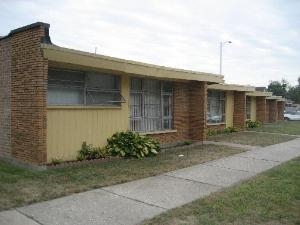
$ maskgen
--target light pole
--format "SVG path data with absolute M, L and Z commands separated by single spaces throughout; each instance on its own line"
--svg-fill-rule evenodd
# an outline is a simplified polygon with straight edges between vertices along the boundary
M 223 44 L 224 46 L 227 42 L 229 44 L 233 42 L 229 41 L 226 41 L 224 42 L 220 42 L 220 75 L 222 75 L 222 52 Z

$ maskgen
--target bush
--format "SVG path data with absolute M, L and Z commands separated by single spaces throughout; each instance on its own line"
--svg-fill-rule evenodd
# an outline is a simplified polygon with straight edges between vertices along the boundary
M 227 127 L 225 128 L 224 129 L 224 133 L 228 134 L 231 133 L 239 131 L 236 129 L 238 128 L 232 127 Z
M 108 143 L 106 147 L 109 153 L 113 155 L 124 157 L 132 157 L 141 158 L 158 154 L 160 147 L 158 142 L 146 136 L 139 135 L 138 133 L 134 133 L 129 131 L 125 132 L 119 132 L 115 133 L 112 137 L 107 140 Z
M 261 126 L 261 122 L 257 121 L 255 121 L 247 120 L 246 123 L 246 127 L 249 128 L 256 128 Z
M 208 129 L 207 132 L 207 136 L 213 136 L 217 134 L 217 131 L 210 129 Z
M 81 148 L 78 152 L 77 160 L 81 161 L 84 160 L 88 160 L 95 159 L 104 158 L 108 156 L 108 152 L 107 149 L 98 147 L 93 147 L 93 145 L 92 144 L 88 144 L 84 141 Z

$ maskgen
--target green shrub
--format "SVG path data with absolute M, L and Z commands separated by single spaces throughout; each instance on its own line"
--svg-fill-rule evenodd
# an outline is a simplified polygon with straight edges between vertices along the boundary
M 57 158 L 53 158 L 52 160 L 51 158 L 51 162 L 53 165 L 57 165 L 62 163 L 64 161 L 61 159 Z
M 213 136 L 217 134 L 217 131 L 216 130 L 208 129 L 207 132 L 207 136 Z
M 106 148 L 95 147 L 94 148 L 92 144 L 88 144 L 84 141 L 80 150 L 78 151 L 77 160 L 81 161 L 84 160 L 88 160 L 95 159 L 104 158 L 108 156 L 108 152 Z
M 246 127 L 249 128 L 256 128 L 261 126 L 261 122 L 257 121 L 255 121 L 247 120 L 246 123 Z
M 239 131 L 234 127 L 228 127 L 224 128 L 224 133 L 228 134 L 231 133 Z
M 190 145 L 194 142 L 193 141 L 187 140 L 188 141 L 184 141 L 183 144 L 184 145 Z
M 146 136 L 139 135 L 138 133 L 134 133 L 130 131 L 126 131 L 128 132 L 119 132 L 115 133 L 112 137 L 107 140 L 108 143 L 106 147 L 109 153 L 113 155 L 124 157 L 132 157 L 141 158 L 158 154 L 160 147 L 158 142 Z

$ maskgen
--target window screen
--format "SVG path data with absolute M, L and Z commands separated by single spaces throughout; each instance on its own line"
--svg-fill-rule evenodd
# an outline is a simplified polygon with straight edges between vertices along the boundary
M 59 105 L 63 104 L 68 105 L 76 105 L 84 103 L 84 81 L 85 77 L 83 73 L 80 72 L 66 71 L 63 72 L 55 70 L 50 70 L 48 76 L 48 93 L 47 98 L 48 104 L 53 105 Z
M 222 91 L 213 91 L 209 90 L 208 92 L 207 103 L 207 122 L 210 123 L 220 123 L 225 122 L 225 93 Z
M 172 88 L 172 83 L 151 79 L 147 79 L 133 78 L 131 79 L 130 100 L 130 124 L 131 130 L 136 131 L 155 131 L 167 129 L 172 129 L 172 99 L 173 95 Z
M 77 71 L 62 70 L 54 69 L 50 69 L 48 75 L 48 97 L 47 95 L 49 105 L 120 105 L 121 102 L 124 102 L 124 98 L 120 95 L 120 79 L 118 76 L 106 74 L 96 73 L 88 73 Z

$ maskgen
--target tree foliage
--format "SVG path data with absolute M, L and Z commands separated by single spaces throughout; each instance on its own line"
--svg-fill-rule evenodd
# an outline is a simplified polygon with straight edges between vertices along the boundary
M 287 93 L 288 83 L 285 79 L 280 80 L 282 81 L 271 81 L 268 86 L 268 91 L 273 93 L 273 95 L 287 97 Z
M 288 98 L 295 102 L 295 103 L 300 104 L 300 75 L 298 78 L 298 85 L 292 87 L 288 90 L 287 97 Z
M 294 86 L 290 86 L 288 82 L 284 79 L 283 79 L 280 81 L 271 81 L 268 86 L 267 90 L 273 93 L 273 95 L 282 96 L 289 99 L 298 104 L 300 104 L 300 75 L 297 80 L 298 82 L 298 84 Z

